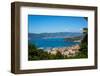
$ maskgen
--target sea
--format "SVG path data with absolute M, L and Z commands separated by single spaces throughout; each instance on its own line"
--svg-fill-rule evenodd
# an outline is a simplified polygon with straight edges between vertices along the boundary
M 29 39 L 28 41 L 29 43 L 34 44 L 39 48 L 55 48 L 66 47 L 70 47 L 77 44 L 80 44 L 80 42 L 69 41 L 65 41 L 64 38 L 32 38 L 34 39 Z

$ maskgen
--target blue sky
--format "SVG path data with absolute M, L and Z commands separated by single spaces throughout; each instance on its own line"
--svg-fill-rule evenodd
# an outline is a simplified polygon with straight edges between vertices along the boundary
M 47 33 L 62 32 L 82 32 L 82 28 L 87 28 L 88 23 L 84 17 L 75 17 L 71 16 L 73 17 L 69 16 L 57 16 L 43 15 L 28 15 L 28 32 L 31 33 Z

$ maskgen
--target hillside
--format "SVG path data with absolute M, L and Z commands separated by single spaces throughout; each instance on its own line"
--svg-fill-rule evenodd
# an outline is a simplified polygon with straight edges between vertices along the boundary
M 29 33 L 28 36 L 29 39 L 36 38 L 68 38 L 77 37 L 81 37 L 82 35 L 82 33 L 69 32 L 58 32 L 54 33 L 43 33 L 37 34 L 33 33 Z

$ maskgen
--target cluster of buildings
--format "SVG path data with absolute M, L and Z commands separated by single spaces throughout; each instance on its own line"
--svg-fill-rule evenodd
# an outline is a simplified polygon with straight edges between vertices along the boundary
M 63 55 L 65 55 L 69 57 L 74 56 L 79 52 L 80 46 L 78 44 L 70 47 L 55 48 L 52 48 L 48 50 L 48 54 L 49 53 L 56 55 L 58 51 Z

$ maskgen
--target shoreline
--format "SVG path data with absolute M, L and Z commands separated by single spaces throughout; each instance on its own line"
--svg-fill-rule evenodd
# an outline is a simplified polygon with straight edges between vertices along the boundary
M 62 54 L 62 55 L 70 57 L 74 56 L 78 53 L 79 53 L 80 46 L 81 45 L 78 44 L 74 45 L 66 47 L 60 47 L 48 48 L 44 48 L 46 49 L 41 48 L 39 49 L 44 49 L 42 50 L 46 51 L 51 54 L 56 55 L 58 51 L 59 52 Z

